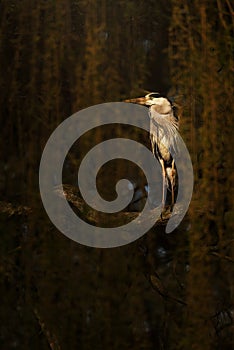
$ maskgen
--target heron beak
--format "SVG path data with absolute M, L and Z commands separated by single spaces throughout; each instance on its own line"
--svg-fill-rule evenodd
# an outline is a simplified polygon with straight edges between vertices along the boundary
M 136 98 L 124 100 L 124 102 L 137 104 L 144 105 L 146 104 L 147 100 L 147 98 L 145 97 L 138 97 L 140 98 Z

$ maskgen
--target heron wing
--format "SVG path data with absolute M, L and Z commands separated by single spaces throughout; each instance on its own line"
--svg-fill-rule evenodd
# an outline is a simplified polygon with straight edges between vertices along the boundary
M 152 117 L 152 115 L 150 115 L 150 132 L 152 145 L 157 145 L 160 151 L 171 153 L 177 153 L 177 138 L 178 140 L 177 133 L 178 124 L 173 120 L 173 117 L 169 116 L 163 116 L 158 113 L 154 113 Z

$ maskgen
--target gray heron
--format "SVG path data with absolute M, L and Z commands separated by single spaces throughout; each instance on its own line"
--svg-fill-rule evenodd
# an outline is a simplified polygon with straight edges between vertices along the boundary
M 174 206 L 176 179 L 177 175 L 176 171 L 175 162 L 171 154 L 171 151 L 176 152 L 176 148 L 178 124 L 178 117 L 175 108 L 169 99 L 156 92 L 152 92 L 142 97 L 125 100 L 127 102 L 143 105 L 149 108 L 150 128 L 150 139 L 153 153 L 160 163 L 162 170 L 163 185 L 162 202 L 162 206 L 165 207 L 167 190 L 168 188 L 171 192 L 171 205 Z

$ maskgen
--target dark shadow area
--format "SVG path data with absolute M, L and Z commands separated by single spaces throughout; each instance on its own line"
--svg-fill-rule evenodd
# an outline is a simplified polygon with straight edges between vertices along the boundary
M 122 1 L 64 0 L 58 1 L 2 0 L 0 4 L 0 104 L 1 108 L 0 211 L 1 249 L 0 260 L 0 339 L 1 349 L 70 350 L 77 349 L 188 350 L 229 349 L 233 348 L 234 286 L 233 185 L 234 181 L 233 160 L 233 86 L 231 77 L 233 73 L 233 6 L 230 1 Z M 160 222 L 141 238 L 131 244 L 112 249 L 96 249 L 84 246 L 70 240 L 55 228 L 46 214 L 40 196 L 38 178 L 41 155 L 49 136 L 59 124 L 72 114 L 88 106 L 145 95 L 147 90 L 169 94 L 177 108 L 180 122 L 180 133 L 189 149 L 194 169 L 194 191 L 189 210 L 179 227 L 170 234 L 165 234 L 165 222 Z M 64 183 L 75 187 L 79 164 L 89 149 L 114 135 L 135 140 L 150 149 L 149 135 L 136 128 L 129 130 L 121 125 L 107 128 L 96 128 L 70 150 L 64 166 Z M 114 183 L 127 175 L 132 179 L 136 191 L 140 189 L 145 197 L 145 176 L 132 162 L 116 161 L 105 165 L 99 172 L 98 187 L 103 197 L 109 200 L 115 197 Z M 130 207 L 125 209 L 126 218 L 131 220 L 137 213 Z M 102 218 L 93 213 L 93 223 L 98 226 Z M 108 219 L 103 219 L 108 228 Z

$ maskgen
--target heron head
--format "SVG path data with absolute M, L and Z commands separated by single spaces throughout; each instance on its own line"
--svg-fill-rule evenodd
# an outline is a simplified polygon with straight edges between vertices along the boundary
M 156 112 L 162 114 L 167 114 L 171 113 L 172 109 L 172 104 L 167 98 L 163 96 L 159 93 L 155 92 L 150 92 L 152 93 L 149 93 L 143 97 L 136 98 L 125 100 L 125 102 L 135 103 L 149 107 Z

